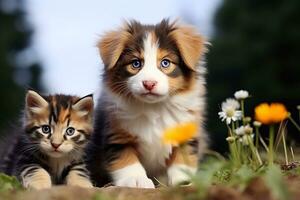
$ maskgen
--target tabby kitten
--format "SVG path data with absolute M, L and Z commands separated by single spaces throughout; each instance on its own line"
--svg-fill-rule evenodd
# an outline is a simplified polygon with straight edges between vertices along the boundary
M 85 166 L 84 157 L 84 150 L 86 145 L 89 140 L 92 129 L 93 99 L 92 94 L 81 98 L 75 96 L 61 95 L 40 96 L 36 91 L 29 90 L 26 95 L 26 102 L 24 115 L 23 130 L 19 131 L 17 141 L 14 145 L 12 151 L 7 155 L 4 172 L 8 174 L 17 176 L 25 188 L 42 189 L 51 187 L 52 185 L 61 184 L 74 185 L 84 187 L 92 187 L 88 172 Z

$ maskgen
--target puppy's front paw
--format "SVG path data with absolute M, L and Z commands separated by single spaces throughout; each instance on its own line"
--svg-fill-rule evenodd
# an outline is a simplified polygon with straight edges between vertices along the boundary
M 115 185 L 118 186 L 129 187 L 146 188 L 155 188 L 154 184 L 151 179 L 147 178 L 149 177 L 139 176 L 135 176 L 137 177 L 129 177 L 123 178 L 119 180 L 115 181 Z
M 114 181 L 114 184 L 117 186 L 131 187 L 144 188 L 155 188 L 154 184 L 151 179 L 148 178 L 145 170 L 141 164 L 140 163 L 137 163 L 130 165 L 112 172 L 112 176 Z
M 196 169 L 185 165 L 172 165 L 168 170 L 168 182 L 170 186 L 181 185 L 190 185 L 191 183 L 191 178 L 190 176 L 196 172 Z

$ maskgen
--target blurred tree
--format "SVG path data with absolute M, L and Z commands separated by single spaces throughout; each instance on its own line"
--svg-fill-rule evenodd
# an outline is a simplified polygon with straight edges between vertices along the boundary
M 217 150 L 224 151 L 226 147 L 224 140 L 227 134 L 225 125 L 220 122 L 217 114 L 220 109 L 221 102 L 229 96 L 232 96 L 234 91 L 241 89 L 246 89 L 252 94 L 252 98 L 248 102 L 248 113 L 253 114 L 252 108 L 260 102 L 268 102 L 273 101 L 285 103 L 290 111 L 296 111 L 296 105 L 300 103 L 300 5 L 300 0 L 294 0 L 285 1 L 277 0 L 268 0 L 264 1 L 256 0 L 247 0 L 243 1 L 233 0 L 225 0 L 217 13 L 215 19 L 215 33 L 207 60 L 209 72 L 208 77 L 208 97 L 209 103 L 208 118 L 209 116 L 208 128 L 213 136 L 213 147 Z M 293 135 L 299 139 L 300 134 Z M 292 132 L 296 132 L 292 128 Z
M 30 47 L 30 36 L 32 35 L 32 31 L 24 18 L 25 16 L 23 2 L 19 0 L 0 0 L 0 85 L 1 89 L 0 112 L 0 134 L 2 134 L 6 128 L 8 128 L 10 124 L 15 124 L 15 121 L 18 120 L 20 112 L 24 103 L 24 94 L 26 87 L 32 87 L 41 91 L 40 74 L 41 76 L 41 67 L 37 64 L 33 62 L 26 62 L 26 56 L 22 55 Z M 34 55 L 26 55 L 30 56 L 34 57 Z

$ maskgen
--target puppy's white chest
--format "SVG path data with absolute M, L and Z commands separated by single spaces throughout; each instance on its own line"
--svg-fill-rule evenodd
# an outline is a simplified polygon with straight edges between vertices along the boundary
M 138 149 L 140 157 L 141 162 L 149 174 L 159 174 L 164 170 L 166 166 L 166 162 L 169 158 L 172 152 L 172 146 L 164 143 L 162 138 L 165 130 L 170 127 L 174 126 L 179 123 L 190 121 L 194 119 L 194 116 L 187 112 L 174 109 L 171 111 L 166 108 L 168 107 L 164 107 L 157 109 L 149 110 L 131 119 L 126 121 L 123 125 L 125 125 L 127 130 L 138 138 Z
M 170 156 L 172 152 L 172 146 L 163 143 L 162 138 L 164 131 L 169 128 L 181 123 L 196 121 L 196 117 L 193 111 L 198 111 L 202 106 L 203 101 L 199 97 L 199 90 L 194 90 L 189 93 L 182 95 L 178 95 L 166 101 L 166 103 L 146 105 L 142 104 L 132 105 L 128 105 L 116 106 L 119 108 L 117 112 L 121 127 L 131 134 L 138 138 L 138 149 L 141 162 L 148 173 L 154 174 L 166 168 L 166 161 Z
M 156 118 L 147 120 L 144 118 L 143 120 L 139 120 L 140 126 L 135 129 L 132 133 L 138 137 L 138 149 L 140 157 L 141 162 L 149 174 L 156 174 L 163 169 L 166 165 L 166 161 L 169 157 L 172 152 L 172 148 L 171 145 L 163 144 L 162 137 L 165 125 L 162 122 L 161 116 Z

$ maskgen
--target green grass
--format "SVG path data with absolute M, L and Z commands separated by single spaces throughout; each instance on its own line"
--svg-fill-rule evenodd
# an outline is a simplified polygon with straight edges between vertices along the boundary
M 3 192 L 15 190 L 22 190 L 22 186 L 18 180 L 17 181 L 16 177 L 9 176 L 2 173 L 0 173 L 0 190 L 1 194 Z
M 182 188 L 167 188 L 171 195 L 182 195 L 184 199 L 192 200 L 206 197 L 210 188 L 215 185 L 229 187 L 241 192 L 245 189 L 252 180 L 258 177 L 262 178 L 275 197 L 279 199 L 289 199 L 290 194 L 289 194 L 287 186 L 284 181 L 284 176 L 292 176 L 290 175 L 298 176 L 300 173 L 300 169 L 296 168 L 288 171 L 282 171 L 278 165 L 266 165 L 256 170 L 249 166 L 243 165 L 237 168 L 230 160 L 222 160 L 213 158 L 209 158 L 202 162 L 198 173 L 194 176 L 192 176 L 192 181 L 194 186 L 192 191 L 183 193 Z M 21 185 L 15 177 L 11 177 L 4 174 L 0 174 L 0 194 L 4 194 L 9 191 L 19 191 L 23 190 Z M 96 193 L 92 200 L 103 200 L 112 199 L 101 193 Z
M 202 163 L 196 176 L 192 177 L 193 183 L 197 190 L 197 197 L 205 197 L 210 187 L 214 185 L 230 187 L 242 192 L 246 188 L 250 182 L 256 178 L 262 178 L 267 187 L 269 188 L 273 195 L 279 199 L 289 199 L 290 195 L 286 184 L 284 181 L 284 176 L 291 175 L 299 176 L 300 171 L 299 167 L 286 172 L 281 170 L 279 166 L 275 164 L 273 165 L 265 165 L 258 169 L 254 170 L 251 166 L 247 165 L 242 165 L 238 168 L 228 160 L 209 159 Z

